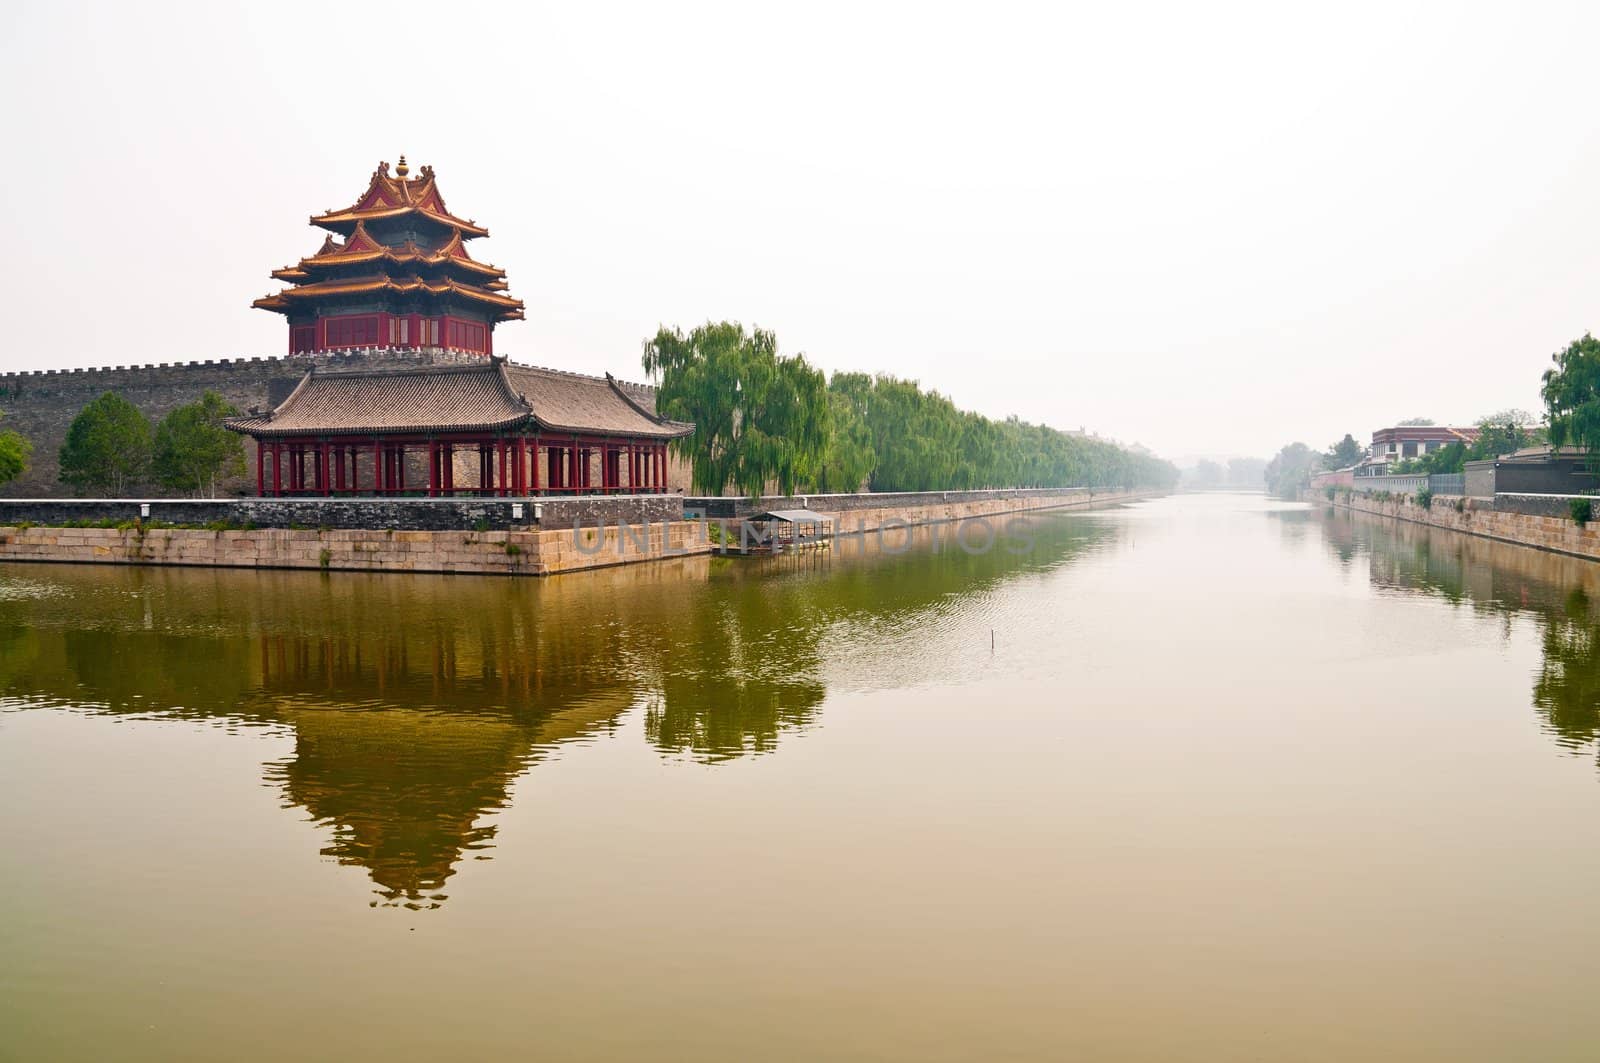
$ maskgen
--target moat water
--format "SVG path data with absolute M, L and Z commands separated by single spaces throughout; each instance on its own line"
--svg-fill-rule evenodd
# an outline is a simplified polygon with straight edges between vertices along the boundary
M 543 580 L 38 566 L 0 568 L 0 1060 L 583 1059 L 1591 1060 L 1600 1057 L 1600 769 L 1600 565 L 1342 511 L 1215 494 L 1177 497 L 1096 513 L 1029 518 L 1025 538 L 978 554 L 932 536 L 767 562 L 699 558 Z

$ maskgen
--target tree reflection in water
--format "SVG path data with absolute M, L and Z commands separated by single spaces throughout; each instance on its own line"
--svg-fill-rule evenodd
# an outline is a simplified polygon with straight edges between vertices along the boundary
M 1539 625 L 1543 658 L 1532 692 L 1532 702 L 1558 746 L 1573 752 L 1595 752 L 1600 734 L 1600 615 L 1593 604 L 1600 599 L 1600 564 L 1535 549 L 1502 544 L 1483 538 L 1317 505 L 1326 545 L 1339 558 L 1367 557 L 1372 585 L 1385 591 L 1436 596 L 1506 620 L 1525 615 Z
M 1039 518 L 1033 552 L 934 550 L 924 530 L 903 554 L 860 545 L 834 554 L 764 561 L 697 558 L 541 580 L 12 565 L 0 571 L 0 696 L 25 706 L 58 706 L 97 712 L 215 720 L 228 728 L 279 727 L 294 735 L 293 755 L 266 766 L 266 780 L 332 834 L 323 855 L 367 869 L 382 904 L 435 907 L 463 857 L 486 858 L 513 779 L 562 745 L 608 732 L 631 709 L 642 708 L 644 737 L 660 752 L 713 762 L 774 750 L 782 734 L 808 726 L 824 701 L 842 630 L 861 640 L 892 626 L 919 623 L 938 602 L 1069 562 L 1120 534 L 1115 525 L 1076 518 Z

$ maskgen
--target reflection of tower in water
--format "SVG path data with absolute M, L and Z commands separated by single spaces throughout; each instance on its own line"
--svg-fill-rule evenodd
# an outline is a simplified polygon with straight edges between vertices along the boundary
M 486 859 L 513 780 L 555 746 L 605 730 L 636 706 L 642 735 L 656 750 L 712 761 L 767 751 L 813 722 L 842 663 L 856 662 L 856 683 L 897 682 L 881 661 L 860 666 L 898 633 L 929 634 L 958 601 L 972 601 L 1006 580 L 1052 568 L 1116 539 L 1114 524 L 1039 517 L 1037 549 L 1020 556 L 998 549 L 975 555 L 934 541 L 933 531 L 914 529 L 905 552 L 873 546 L 804 569 L 697 557 L 536 582 L 420 576 L 384 577 L 110 567 L 61 567 L 44 576 L 39 594 L 0 597 L 0 695 L 92 712 L 154 714 L 283 728 L 293 734 L 294 752 L 266 767 L 268 781 L 330 833 L 323 855 L 367 870 L 384 904 L 436 906 L 464 858 Z M 902 654 L 924 680 L 948 662 Z
M 289 805 L 299 805 L 334 834 L 323 855 L 366 868 L 385 903 L 434 908 L 446 898 L 441 889 L 467 853 L 484 860 L 497 828 L 483 820 L 505 806 L 510 783 L 547 746 L 577 738 L 612 721 L 633 703 L 627 688 L 561 688 L 558 709 L 535 708 L 536 674 L 526 658 L 499 656 L 481 642 L 463 653 L 453 637 L 439 637 L 415 651 L 401 638 L 368 644 L 345 638 L 311 639 L 263 636 L 260 647 L 262 694 L 277 704 L 273 715 L 295 729 L 295 754 L 267 767 L 268 778 L 282 786 Z

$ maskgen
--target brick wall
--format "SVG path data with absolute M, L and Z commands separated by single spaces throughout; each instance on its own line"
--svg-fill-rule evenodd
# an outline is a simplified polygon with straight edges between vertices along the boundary
M 1393 497 L 1381 501 L 1371 496 L 1339 493 L 1335 497 L 1334 504 L 1355 510 L 1461 532 L 1505 542 L 1548 550 L 1583 558 L 1600 559 L 1600 521 L 1580 527 L 1565 514 L 1566 500 L 1561 500 L 1560 513 L 1522 513 L 1497 508 L 1497 500 L 1434 496 L 1430 507 L 1425 508 L 1406 497 Z
M 475 532 L 269 529 L 222 531 L 155 529 L 0 527 L 0 562 L 47 562 L 451 573 L 501 575 L 548 575 L 607 566 L 703 555 L 710 549 L 703 523 L 675 521 L 623 529 L 614 525 L 598 528 Z
M 117 393 L 141 410 L 154 424 L 176 407 L 196 400 L 209 388 L 244 412 L 254 406 L 269 410 L 283 400 L 312 364 L 351 369 L 457 363 L 476 357 L 441 351 L 384 351 L 335 352 L 287 357 L 218 359 L 198 362 L 0 373 L 0 428 L 18 431 L 32 441 L 33 453 L 30 469 L 22 478 L 0 487 L 0 498 L 69 497 L 72 491 L 58 482 L 58 453 L 69 425 L 85 405 L 108 391 Z M 255 444 L 246 438 L 247 477 L 218 486 L 222 495 L 254 494 Z M 669 461 L 669 489 L 682 492 L 688 484 L 687 467 L 674 455 Z M 655 389 L 639 384 L 628 384 L 629 393 L 648 407 L 653 407 Z M 425 482 L 425 456 L 417 454 L 407 474 L 415 482 Z M 461 476 L 476 476 L 475 469 L 461 463 Z M 458 454 L 458 462 L 474 462 L 475 455 Z

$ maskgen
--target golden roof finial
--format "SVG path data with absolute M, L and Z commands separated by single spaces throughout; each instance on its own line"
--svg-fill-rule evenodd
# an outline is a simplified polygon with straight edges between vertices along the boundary
M 399 161 L 396 167 L 396 175 L 403 179 L 409 174 L 409 167 L 403 153 L 399 156 Z

